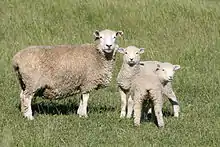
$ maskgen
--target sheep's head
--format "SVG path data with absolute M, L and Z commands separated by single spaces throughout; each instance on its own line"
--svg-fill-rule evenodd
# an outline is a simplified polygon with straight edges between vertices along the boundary
M 173 79 L 175 71 L 179 70 L 180 69 L 180 65 L 174 65 L 170 63 L 166 62 L 162 63 L 157 64 L 156 72 L 161 80 L 168 82 L 171 82 Z
M 124 32 L 120 31 L 115 32 L 117 31 L 107 30 L 108 29 L 101 31 L 96 30 L 94 33 L 95 39 L 95 40 L 99 41 L 99 49 L 100 49 L 106 53 L 112 53 L 115 49 L 117 46 L 116 42 L 116 38 L 119 36 L 121 36 L 124 34 L 122 33 Z
M 130 66 L 132 66 L 139 63 L 140 61 L 140 54 L 144 53 L 144 48 L 138 48 L 134 46 L 129 46 L 126 48 L 118 48 L 118 52 L 124 54 L 123 58 L 123 62 L 126 63 Z

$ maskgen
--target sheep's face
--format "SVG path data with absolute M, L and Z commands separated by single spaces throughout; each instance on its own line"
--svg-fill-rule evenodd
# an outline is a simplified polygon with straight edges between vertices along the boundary
M 125 55 L 123 57 L 123 62 L 129 64 L 127 65 L 132 66 L 139 63 L 140 61 L 140 54 L 144 53 L 144 48 L 138 48 L 134 46 L 129 46 L 126 48 L 119 48 L 118 51 L 119 52 Z
M 116 43 L 116 39 L 118 36 L 122 36 L 123 34 L 123 32 L 121 31 L 117 31 L 117 32 L 110 30 L 104 30 L 99 32 L 97 29 L 94 33 L 95 39 L 95 40 L 99 40 L 99 45 L 100 49 L 101 49 L 106 53 L 112 53 L 115 49 L 117 45 Z
M 164 62 L 166 63 L 163 63 L 157 64 L 157 68 L 156 71 L 160 78 L 164 81 L 171 82 L 173 79 L 175 71 L 179 70 L 180 69 L 180 65 L 175 65 L 168 63 Z

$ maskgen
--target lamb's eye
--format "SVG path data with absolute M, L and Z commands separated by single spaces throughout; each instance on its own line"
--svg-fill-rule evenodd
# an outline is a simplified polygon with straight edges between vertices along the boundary
M 165 71 L 163 68 L 162 71 Z
M 98 37 L 101 39 L 102 37 L 103 36 Z
M 127 52 L 124 53 L 127 54 Z
M 112 37 L 115 39 L 116 37 L 117 36 Z
M 137 51 L 136 54 L 139 54 Z

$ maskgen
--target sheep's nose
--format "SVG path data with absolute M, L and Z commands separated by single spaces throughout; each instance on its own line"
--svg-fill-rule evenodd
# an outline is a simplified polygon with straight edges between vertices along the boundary
M 130 58 L 131 61 L 133 61 L 133 58 Z
M 169 76 L 169 79 L 173 79 L 173 77 L 171 76 Z
M 106 45 L 109 49 L 112 45 L 110 45 L 106 44 Z

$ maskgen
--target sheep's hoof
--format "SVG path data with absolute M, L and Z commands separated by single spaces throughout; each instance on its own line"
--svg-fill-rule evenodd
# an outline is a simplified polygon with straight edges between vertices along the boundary
M 126 118 L 129 119 L 133 116 L 130 115 L 127 115 Z
M 134 127 L 140 127 L 140 123 L 134 123 Z
M 164 124 L 158 124 L 158 128 L 162 129 L 163 127 L 164 129 Z
M 126 114 L 122 112 L 120 115 L 120 118 L 125 118 L 125 116 Z
M 32 116 L 25 116 L 25 118 L 27 118 L 29 120 L 34 120 L 34 117 Z
M 79 117 L 82 118 L 88 118 L 88 115 L 80 115 L 79 113 Z
M 178 112 L 177 114 L 176 112 L 174 115 L 175 118 L 178 118 L 179 116 Z

